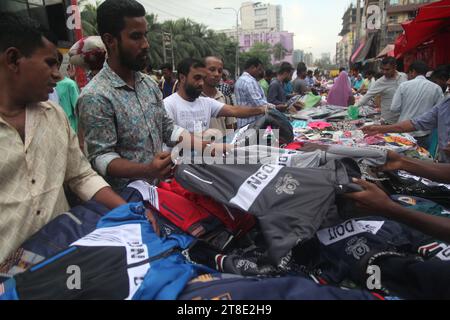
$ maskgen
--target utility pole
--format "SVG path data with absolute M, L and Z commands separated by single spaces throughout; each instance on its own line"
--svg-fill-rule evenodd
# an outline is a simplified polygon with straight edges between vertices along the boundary
M 167 52 L 170 51 L 171 58 L 170 60 L 172 64 L 173 69 L 175 70 L 175 65 L 174 50 L 173 43 L 172 39 L 173 39 L 172 33 L 168 33 L 163 31 L 162 33 L 163 49 L 163 55 L 164 63 L 167 63 L 168 61 Z
M 172 33 L 170 34 L 171 40 L 171 48 L 172 64 L 173 70 L 176 70 L 175 62 L 174 51 L 174 47 L 173 43 L 175 42 L 172 41 L 173 37 Z
M 387 15 L 387 11 L 388 1 L 386 0 L 380 0 L 379 7 L 380 5 L 381 13 L 381 24 L 380 43 L 379 41 L 380 47 L 378 51 L 379 53 L 387 44 L 387 34 L 388 30 Z
M 163 32 L 162 31 L 162 36 L 163 52 L 163 60 L 165 64 L 167 61 L 166 45 L 165 37 L 165 33 Z
M 359 42 L 361 33 L 361 27 L 362 23 L 361 18 L 362 20 L 361 9 L 361 0 L 355 0 L 357 1 L 357 5 L 356 22 L 356 42 Z
M 253 3 L 242 6 L 238 9 L 237 9 L 230 7 L 217 7 L 213 9 L 218 10 L 233 10 L 236 15 L 236 43 L 237 41 L 236 48 L 236 54 L 235 61 L 236 65 L 235 69 L 235 73 L 236 81 L 240 75 L 240 67 L 239 65 L 240 61 L 239 57 L 240 53 L 239 24 L 239 15 L 244 7 L 252 6 L 253 7 L 258 5 L 262 3 L 260 2 L 256 2 L 254 3 Z

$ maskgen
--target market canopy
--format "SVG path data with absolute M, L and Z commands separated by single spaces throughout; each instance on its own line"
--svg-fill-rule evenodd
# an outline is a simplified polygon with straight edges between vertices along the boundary
M 415 19 L 401 24 L 405 32 L 397 38 L 395 45 L 395 54 L 396 58 L 400 58 L 407 52 L 432 39 L 437 35 L 443 32 L 448 32 L 450 24 L 450 0 L 444 0 L 432 3 L 419 8 L 418 13 Z
M 375 35 L 376 34 L 373 33 L 369 34 L 366 40 L 362 41 L 360 45 L 354 53 L 351 58 L 351 62 L 353 63 L 357 63 L 362 62 L 365 60 L 369 53 L 372 46 Z
M 394 52 L 395 48 L 395 45 L 393 44 L 388 44 L 377 56 L 377 58 L 381 58 L 387 56 L 393 57 L 395 56 Z

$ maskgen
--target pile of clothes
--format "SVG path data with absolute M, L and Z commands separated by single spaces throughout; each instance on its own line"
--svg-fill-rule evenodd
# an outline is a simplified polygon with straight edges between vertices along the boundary
M 362 178 L 361 167 L 381 165 L 386 162 L 386 152 L 379 149 L 332 146 L 310 152 L 276 149 L 263 146 L 249 146 L 235 152 L 253 164 L 205 165 L 183 164 L 178 167 L 174 180 L 154 186 L 142 181 L 132 182 L 122 195 L 130 204 L 109 212 L 94 202 L 76 208 L 56 219 L 28 241 L 0 270 L 5 277 L 0 289 L 0 299 L 217 299 L 421 299 L 450 297 L 450 246 L 396 222 L 374 217 L 354 218 L 355 208 L 342 195 L 359 190 L 352 182 L 352 177 Z M 449 216 L 446 206 L 437 202 L 450 198 L 450 186 L 426 184 L 421 181 L 413 180 L 423 184 L 421 196 L 433 195 L 435 202 L 413 195 L 394 196 L 396 202 L 431 214 Z M 371 266 L 377 266 L 380 271 L 380 282 L 369 288 Z M 397 179 L 414 179 L 398 172 Z M 76 279 L 77 269 L 70 266 L 80 267 L 80 278 Z M 440 188 L 440 199 L 433 188 Z M 397 181 L 395 187 L 403 184 Z
M 387 149 L 372 146 L 318 145 L 308 149 L 286 132 L 294 128 L 275 112 L 252 128 L 279 127 L 284 134 L 285 149 L 258 144 L 246 145 L 247 139 L 236 137 L 236 147 L 224 160 L 226 164 L 202 164 L 180 163 L 173 179 L 153 186 L 143 180 L 133 182 L 120 194 L 129 204 L 111 211 L 92 201 L 58 217 L 30 239 L 0 267 L 0 299 L 121 299 L 144 300 L 235 299 L 239 300 L 290 299 L 363 299 L 450 299 L 450 245 L 396 222 L 366 214 L 355 208 L 345 195 L 362 189 L 352 178 L 373 179 L 401 205 L 430 214 L 450 217 L 450 186 L 431 182 L 400 172 L 385 175 L 380 179 L 369 170 L 387 162 Z M 330 126 L 317 123 L 317 127 L 328 130 Z M 398 139 L 392 139 L 393 143 L 403 143 Z
M 377 146 L 384 149 L 394 151 L 417 159 L 426 160 L 432 160 L 430 153 L 425 149 L 419 146 L 416 139 L 409 134 L 405 133 L 388 134 L 372 136 L 365 136 L 361 129 L 364 126 L 368 125 L 379 124 L 379 114 L 375 109 L 368 106 L 364 106 L 359 108 L 361 118 L 357 120 L 348 120 L 348 113 L 347 108 L 326 105 L 316 108 L 301 111 L 293 115 L 289 115 L 293 129 L 295 141 L 303 143 L 315 143 L 327 145 L 338 144 L 338 145 L 359 147 L 372 146 Z

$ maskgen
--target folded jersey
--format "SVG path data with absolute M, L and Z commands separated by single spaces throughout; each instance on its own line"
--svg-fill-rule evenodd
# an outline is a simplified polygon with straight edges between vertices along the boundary
M 147 221 L 142 203 L 135 203 L 120 207 L 108 214 L 100 221 L 96 230 L 74 243 L 65 251 L 33 267 L 28 271 L 4 283 L 5 292 L 0 293 L 0 299 L 47 300 L 70 300 L 75 299 L 79 300 L 92 299 L 114 300 L 133 299 L 131 300 L 175 299 L 190 279 L 206 272 L 211 273 L 211 269 L 198 265 L 194 265 L 187 262 L 181 252 L 191 244 L 193 237 L 175 234 L 163 239 L 158 237 L 153 231 L 151 224 Z
M 273 164 L 255 165 L 182 165 L 178 167 L 175 175 L 178 182 L 185 188 L 193 192 L 209 196 L 222 203 L 248 212 L 257 217 L 259 225 L 267 243 L 269 255 L 275 264 L 279 264 L 295 245 L 314 236 L 315 232 L 320 228 L 331 209 L 335 207 L 335 195 L 355 191 L 349 171 L 359 169 L 354 161 L 347 159 L 347 161 L 335 161 L 322 168 L 291 168 Z

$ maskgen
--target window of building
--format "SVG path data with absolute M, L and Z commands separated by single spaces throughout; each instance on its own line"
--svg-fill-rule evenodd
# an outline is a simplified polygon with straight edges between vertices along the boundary
M 267 8 L 256 8 L 255 11 L 255 16 L 263 16 L 267 15 Z
M 268 21 L 267 19 L 264 19 L 260 20 L 256 20 L 255 23 L 255 28 L 267 28 L 268 26 Z
M 389 23 L 398 23 L 398 16 L 389 16 Z

